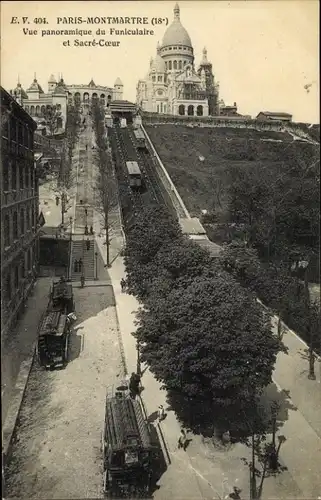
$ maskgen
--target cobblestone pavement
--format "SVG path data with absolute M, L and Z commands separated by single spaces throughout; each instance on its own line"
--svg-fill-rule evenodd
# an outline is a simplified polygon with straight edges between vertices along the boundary
M 19 418 L 19 423 L 16 430 L 16 441 L 12 449 L 12 458 L 8 465 L 6 473 L 7 496 L 32 499 L 102 498 L 102 454 L 100 450 L 101 436 L 104 418 L 106 392 L 123 374 L 117 331 L 117 325 L 112 288 L 95 286 L 88 289 L 74 288 L 77 319 L 70 344 L 70 360 L 65 370 L 43 371 L 34 363 Z

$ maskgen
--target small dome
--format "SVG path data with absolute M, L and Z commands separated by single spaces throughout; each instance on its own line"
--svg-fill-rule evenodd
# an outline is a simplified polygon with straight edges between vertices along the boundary
M 114 86 L 123 86 L 123 84 L 120 78 L 118 76 L 114 84 Z
M 176 4 L 174 10 L 174 20 L 172 23 L 167 29 L 164 35 L 162 45 L 164 48 L 165 46 L 182 45 L 187 46 L 192 48 L 192 43 L 189 35 L 186 29 L 182 25 L 180 21 L 180 10 L 178 4 Z
M 89 87 L 96 87 L 96 85 L 94 81 L 93 82 L 93 77 L 89 83 Z
M 52 74 L 49 79 L 48 82 L 49 83 L 57 83 L 55 78 L 53 74 Z
M 24 99 L 28 99 L 28 97 L 20 82 L 16 85 L 18 86 L 14 89 L 14 93 L 17 95 L 22 95 L 20 96 Z
M 154 58 L 150 68 L 150 72 L 154 70 L 159 73 L 164 73 L 166 72 L 166 68 L 165 63 L 162 57 L 158 54 L 157 54 L 155 58 Z
M 41 87 L 39 83 L 38 83 L 36 78 L 35 77 L 32 83 L 28 89 L 28 91 L 38 91 L 40 93 L 44 93 L 42 88 Z

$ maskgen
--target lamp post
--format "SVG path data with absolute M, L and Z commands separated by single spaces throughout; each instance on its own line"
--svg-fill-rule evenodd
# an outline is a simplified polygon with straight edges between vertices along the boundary
M 68 271 L 67 275 L 69 280 L 71 279 L 71 275 L 72 273 L 71 269 L 72 263 L 72 225 L 73 219 L 70 215 L 69 220 L 70 225 L 69 242 L 69 262 Z
M 95 274 L 95 279 L 98 280 L 98 269 L 97 265 L 98 257 L 98 253 L 96 250 L 95 255 L 95 267 L 96 265 Z
M 88 235 L 88 227 L 87 222 L 88 212 L 86 207 L 85 210 L 85 235 Z
M 307 336 L 309 344 L 308 354 L 309 358 L 309 367 L 308 380 L 316 380 L 316 377 L 314 369 L 315 357 L 313 350 L 313 341 L 311 329 L 310 301 L 309 287 L 308 282 L 308 275 L 309 261 L 302 261 L 298 266 L 304 269 L 304 287 L 305 309 L 305 313 L 307 320 Z

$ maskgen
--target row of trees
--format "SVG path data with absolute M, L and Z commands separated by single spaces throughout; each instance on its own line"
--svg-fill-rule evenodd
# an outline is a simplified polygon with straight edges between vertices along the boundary
M 108 142 L 106 134 L 106 130 L 104 120 L 104 109 L 97 99 L 97 101 L 93 100 L 91 110 L 94 130 L 96 139 L 98 167 L 98 173 L 96 185 L 96 192 L 98 193 L 98 197 L 96 209 L 102 213 L 104 219 L 105 241 L 107 253 L 107 266 L 110 267 L 110 228 L 111 230 L 110 215 L 111 211 L 117 206 L 117 185 L 113 169 L 111 153 L 108 147 Z
M 127 273 L 126 285 L 129 292 L 137 297 L 141 304 L 138 316 L 138 327 L 136 333 L 141 359 L 149 364 L 151 370 L 170 392 L 171 403 L 184 423 L 199 431 L 201 427 L 213 426 L 221 431 L 249 431 L 244 422 L 248 419 L 253 420 L 257 399 L 266 385 L 270 383 L 273 368 L 277 353 L 284 347 L 281 341 L 272 335 L 270 317 L 257 302 L 254 295 L 241 286 L 223 267 L 219 261 L 213 259 L 208 252 L 183 236 L 178 223 L 160 206 L 150 206 L 139 213 L 132 228 L 127 235 L 125 262 Z
M 67 191 L 73 186 L 74 180 L 72 173 L 72 160 L 74 147 L 78 139 L 81 119 L 80 118 L 80 106 L 75 100 L 74 103 L 68 105 L 67 110 L 67 118 L 65 131 L 65 135 L 61 152 L 61 160 L 57 186 L 57 194 L 61 199 L 61 205 L 62 225 L 64 225 L 64 215 L 67 210 Z

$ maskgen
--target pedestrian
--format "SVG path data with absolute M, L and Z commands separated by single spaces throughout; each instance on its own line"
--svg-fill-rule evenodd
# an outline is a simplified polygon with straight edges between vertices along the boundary
M 94 234 L 93 227 L 91 224 L 90 229 L 90 234 L 93 235 Z
M 86 143 L 86 152 L 88 149 L 88 145 Z
M 56 196 L 56 206 L 60 205 L 59 204 L 59 198 L 60 200 L 59 196 Z
M 81 257 L 78 262 L 78 272 L 81 272 L 83 267 L 83 263 Z
M 125 291 L 126 284 L 124 279 L 122 278 L 120 282 L 121 288 L 121 292 L 124 293 Z
M 85 278 L 83 274 L 81 277 L 81 288 L 83 288 L 85 283 Z
M 178 446 L 179 450 L 180 448 L 184 448 L 184 452 L 185 451 L 186 433 L 184 429 L 182 429 L 181 432 L 180 436 L 178 440 Z
M 74 272 L 78 272 L 79 268 L 79 263 L 77 259 L 74 261 Z
M 88 237 L 86 241 L 86 246 L 88 252 L 90 249 L 90 240 Z
M 163 405 L 159 405 L 158 410 L 158 417 L 159 421 L 165 420 L 164 419 L 165 417 L 165 413 Z

